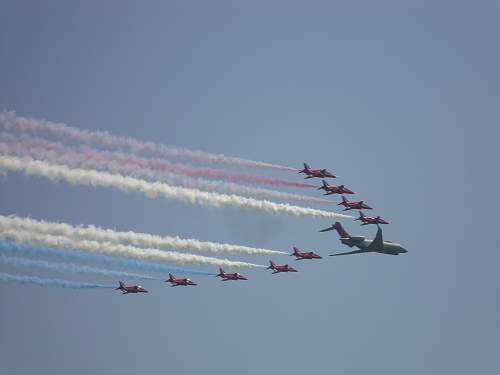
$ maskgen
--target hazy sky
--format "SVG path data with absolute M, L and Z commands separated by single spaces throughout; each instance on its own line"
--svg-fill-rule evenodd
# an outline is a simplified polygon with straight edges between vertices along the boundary
M 124 296 L 108 290 L 67 290 L 0 284 L 0 374 L 212 374 L 216 372 L 294 374 L 495 374 L 500 372 L 500 293 L 498 233 L 498 150 L 500 110 L 500 9 L 498 1 L 354 1 L 254 1 L 250 2 L 220 1 L 0 1 L 0 109 L 15 110 L 21 116 L 31 116 L 137 138 L 297 167 L 304 161 L 329 169 L 392 223 L 384 228 L 385 238 L 403 243 L 409 254 L 395 257 L 374 254 L 322 259 L 316 262 L 294 262 L 291 257 L 275 257 L 278 262 L 288 261 L 301 270 L 296 274 L 274 275 L 262 270 L 248 271 L 249 282 L 222 283 L 213 277 L 197 276 L 198 288 L 170 288 L 159 282 L 144 282 L 151 294 Z M 344 250 L 335 233 L 317 233 L 332 222 L 318 219 L 279 217 L 233 209 L 209 209 L 177 202 L 125 194 L 113 189 L 78 187 L 10 173 L 0 179 L 0 214 L 16 214 L 35 218 L 271 248 L 289 251 L 293 245 L 323 254 Z M 29 274 L 110 283 L 117 280 L 33 271 Z M 373 236 L 376 230 L 346 221 L 346 229 L 353 234 Z M 302 177 L 279 171 L 273 175 L 298 181 Z M 267 257 L 232 257 L 266 264 Z

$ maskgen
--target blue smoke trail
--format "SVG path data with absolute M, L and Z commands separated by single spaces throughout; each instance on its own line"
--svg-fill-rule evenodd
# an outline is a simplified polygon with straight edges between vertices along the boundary
M 74 282 L 56 279 L 48 279 L 32 276 L 26 276 L 16 275 L 4 273 L 0 273 L 0 282 L 14 283 L 23 284 L 32 284 L 47 287 L 56 287 L 76 289 L 112 289 L 116 286 L 88 283 Z
M 46 269 L 76 273 L 87 273 L 100 275 L 119 278 L 132 278 L 148 280 L 160 280 L 159 278 L 138 274 L 119 271 L 110 270 L 78 265 L 69 263 L 56 263 L 40 260 L 25 259 L 5 256 L 0 254 L 0 262 L 6 264 L 15 266 L 44 268 Z
M 171 273 L 194 275 L 203 275 L 210 276 L 215 274 L 213 273 L 177 267 L 169 266 L 164 264 L 147 262 L 125 258 L 108 256 L 100 254 L 91 254 L 72 250 L 68 251 L 51 248 L 26 245 L 11 241 L 6 241 L 0 240 L 0 253 L 19 254 L 31 256 L 47 256 L 61 260 L 68 261 L 76 261 L 91 262 L 105 266 L 120 267 L 150 272 Z

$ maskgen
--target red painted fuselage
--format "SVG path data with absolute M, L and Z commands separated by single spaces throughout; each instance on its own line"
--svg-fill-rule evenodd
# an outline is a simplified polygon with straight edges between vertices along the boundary
M 326 191 L 324 195 L 339 194 L 355 194 L 354 192 L 347 188 L 343 185 L 336 186 L 327 184 L 327 181 L 323 180 L 323 185 L 318 188 L 317 190 L 322 190 Z
M 290 272 L 298 272 L 297 270 L 291 267 L 287 264 L 283 265 L 276 265 L 274 262 L 270 261 L 270 266 L 266 269 L 270 269 L 273 270 L 273 274 L 277 273 Z
M 337 205 L 341 205 L 345 207 L 343 211 L 346 211 L 354 209 L 359 209 L 357 210 L 364 209 L 371 209 L 373 208 L 364 203 L 364 201 L 348 201 L 343 195 L 342 197 L 342 201 Z
M 119 290 L 122 291 L 122 294 L 137 293 L 147 293 L 149 292 L 142 287 L 143 286 L 137 285 L 127 285 L 121 281 L 120 280 L 119 285 L 115 290 Z
M 218 277 L 221 277 L 222 281 L 235 280 L 248 280 L 246 277 L 238 273 L 227 273 L 221 268 L 219 268 L 219 274 L 215 275 Z
M 362 223 L 361 225 L 378 224 L 389 224 L 388 222 L 383 219 L 380 216 L 372 217 L 364 215 L 361 211 L 359 212 L 360 216 L 354 220 L 358 220 L 363 222 Z
M 296 257 L 296 260 L 311 259 L 322 259 L 322 257 L 317 254 L 313 252 L 301 252 L 295 247 L 293 247 L 294 251 L 291 255 Z
M 169 279 L 165 280 L 165 282 L 170 282 L 172 287 L 177 286 L 194 286 L 198 285 L 188 278 L 179 279 L 174 277 L 172 274 L 169 274 Z
M 306 163 L 304 163 L 304 169 L 298 172 L 301 173 L 307 174 L 306 175 L 305 179 L 312 178 L 335 178 L 337 177 L 325 169 L 313 169 Z

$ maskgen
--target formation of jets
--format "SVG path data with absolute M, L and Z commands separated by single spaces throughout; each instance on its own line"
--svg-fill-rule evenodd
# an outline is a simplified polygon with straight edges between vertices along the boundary
M 379 216 L 373 217 L 367 216 L 360 210 L 359 215 L 355 220 L 360 221 L 362 226 L 372 224 L 377 225 L 377 232 L 374 240 L 369 240 L 362 236 L 350 236 L 339 221 L 327 228 L 320 230 L 320 232 L 324 232 L 336 230 L 340 238 L 341 243 L 350 247 L 355 247 L 359 250 L 330 254 L 330 256 L 357 254 L 373 252 L 382 254 L 397 255 L 408 252 L 402 245 L 391 241 L 383 241 L 383 234 L 380 225 L 389 223 Z M 346 189 L 344 185 L 334 186 L 330 186 L 326 180 L 322 180 L 322 186 L 318 187 L 318 190 L 325 190 L 325 195 L 336 194 L 355 194 L 351 190 Z M 373 209 L 362 201 L 350 201 L 342 195 L 342 199 L 338 206 L 344 206 L 344 211 L 352 210 Z M 307 173 L 307 178 L 320 177 L 326 170 L 312 169 L 304 162 L 304 169 L 299 173 Z
M 351 236 L 338 221 L 328 227 L 319 231 L 326 232 L 334 230 L 338 233 L 340 242 L 345 245 L 351 248 L 355 247 L 358 250 L 330 254 L 330 256 L 336 256 L 369 253 L 377 253 L 391 255 L 398 255 L 408 252 L 401 244 L 383 239 L 383 234 L 380 225 L 390 224 L 379 216 L 372 217 L 367 216 L 360 210 L 359 215 L 354 221 L 361 221 L 361 226 L 373 224 L 377 226 L 377 231 L 375 237 L 371 240 L 367 239 L 363 236 Z M 335 178 L 337 177 L 326 169 L 314 169 L 304 162 L 304 169 L 299 171 L 299 173 L 305 173 L 306 179 L 315 178 L 322 178 L 322 185 L 316 189 L 325 191 L 324 195 L 330 195 L 337 194 L 341 195 L 341 202 L 337 204 L 344 207 L 344 211 L 352 210 L 373 209 L 362 201 L 349 201 L 344 195 L 356 193 L 342 185 L 335 186 L 327 184 L 326 178 Z M 295 245 L 290 256 L 294 256 L 296 261 L 301 260 L 323 259 L 321 256 L 312 251 L 300 251 Z M 272 274 L 297 272 L 299 271 L 287 264 L 279 265 L 270 260 L 267 269 L 272 270 Z M 139 293 L 149 293 L 141 285 L 127 285 L 120 281 L 119 286 L 115 289 L 122 291 L 122 294 Z M 214 276 L 220 277 L 221 281 L 228 281 L 249 280 L 239 273 L 228 273 L 219 267 L 219 273 Z M 188 278 L 177 278 L 173 275 L 169 273 L 169 277 L 165 282 L 170 282 L 172 287 L 177 286 L 196 286 L 197 284 Z
M 343 211 L 356 210 L 371 210 L 372 208 L 363 201 L 350 201 L 343 195 L 351 194 L 355 194 L 353 191 L 347 188 L 343 184 L 338 186 L 330 185 L 324 178 L 328 177 L 332 178 L 336 177 L 325 169 L 313 169 L 306 163 L 304 163 L 304 169 L 298 172 L 301 173 L 305 173 L 307 178 L 322 178 L 322 185 L 316 189 L 325 191 L 324 195 L 330 195 L 337 194 L 342 195 L 341 202 L 336 205 L 344 207 Z M 361 211 L 359 213 L 359 217 L 354 220 L 362 221 L 361 225 L 376 224 L 376 225 L 383 224 L 390 224 L 379 216 L 373 217 L 367 216 Z

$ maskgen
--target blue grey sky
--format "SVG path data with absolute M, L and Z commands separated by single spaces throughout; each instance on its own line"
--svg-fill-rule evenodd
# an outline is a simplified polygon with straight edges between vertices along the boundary
M 0 284 L 0 374 L 212 374 L 216 372 L 294 374 L 495 374 L 500 372 L 499 253 L 497 243 L 498 144 L 500 112 L 500 17 L 498 1 L 351 1 L 255 1 L 251 2 L 217 1 L 5 1 L 0 1 L 0 108 L 31 116 L 142 139 L 299 167 L 303 161 L 335 171 L 340 179 L 392 223 L 383 230 L 386 238 L 403 243 L 410 253 L 396 257 L 372 254 L 298 263 L 299 274 L 273 276 L 262 270 L 249 271 L 249 282 L 223 284 L 214 278 L 199 276 L 200 288 L 170 288 L 158 282 L 143 283 L 152 291 L 149 295 L 122 296 L 107 290 L 76 291 Z M 0 213 L 145 232 L 288 250 L 294 245 L 323 254 L 344 250 L 333 233 L 317 233 L 329 220 L 278 217 L 232 209 L 212 209 L 102 189 L 55 184 L 41 178 L 10 174 L 0 179 Z M 376 230 L 346 221 L 347 231 L 372 237 Z M 40 273 L 31 274 L 113 283 L 111 279 Z M 299 176 L 278 171 L 272 175 L 298 180 Z M 268 258 L 250 257 L 251 262 L 266 263 Z M 293 262 L 289 257 L 274 259 Z

